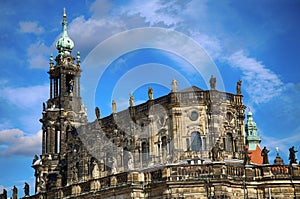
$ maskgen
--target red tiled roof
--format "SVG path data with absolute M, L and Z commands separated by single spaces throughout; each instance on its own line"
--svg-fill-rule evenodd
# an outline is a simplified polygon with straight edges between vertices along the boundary
M 262 164 L 263 162 L 263 157 L 261 155 L 261 150 L 259 146 L 257 144 L 256 149 L 257 150 L 250 150 L 248 151 L 252 154 L 249 155 L 251 159 L 251 162 L 257 164 Z

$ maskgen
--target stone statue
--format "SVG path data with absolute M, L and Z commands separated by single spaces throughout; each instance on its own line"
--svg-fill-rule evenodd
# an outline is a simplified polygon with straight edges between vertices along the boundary
M 39 158 L 36 154 L 33 159 L 32 164 L 34 164 Z
M 76 166 L 74 166 L 73 169 L 73 179 L 72 177 L 73 181 L 73 182 L 77 182 L 78 180 L 78 170 Z
M 12 197 L 12 199 L 18 199 L 18 190 L 16 186 L 14 186 L 12 190 L 13 190 Z
M 69 92 L 72 93 L 73 91 L 74 81 L 72 78 L 69 82 Z
M 178 85 L 176 80 L 174 78 L 172 81 L 172 92 L 177 92 L 178 90 Z
M 117 161 L 115 157 L 111 157 L 111 163 L 112 167 L 111 165 L 111 171 L 113 174 L 117 172 Z
M 130 170 L 134 169 L 133 158 L 133 156 L 131 152 L 128 152 L 128 169 Z
M 297 162 L 296 155 L 295 157 L 296 152 L 299 152 L 294 150 L 294 146 L 293 145 L 290 149 L 289 147 L 289 156 L 290 164 L 297 163 L 296 160 Z
M 134 105 L 134 95 L 133 97 L 132 93 L 130 93 L 130 97 L 129 101 L 130 107 L 133 107 Z
M 242 80 L 239 80 L 237 83 L 236 89 L 236 93 L 237 95 L 241 95 L 242 93 L 241 92 L 241 88 Z
M 5 189 L 3 189 L 3 194 L 2 195 L 4 199 L 7 199 L 7 190 Z
M 93 164 L 92 177 L 95 178 L 99 178 L 100 177 L 99 174 L 99 169 L 98 164 L 94 159 Z
M 41 172 L 40 175 L 39 174 L 36 182 L 37 184 L 36 183 L 37 188 L 36 192 L 39 192 L 44 190 L 45 188 L 45 179 L 43 178 L 45 178 L 43 174 Z
M 46 105 L 44 101 L 43 104 L 43 111 L 46 111 Z
M 249 155 L 252 153 L 250 152 L 249 151 L 247 147 L 245 147 L 244 154 L 244 165 L 246 165 L 250 164 L 251 159 Z
M 149 100 L 153 100 L 153 89 L 150 87 L 148 87 L 148 96 Z
M 218 143 L 211 149 L 212 156 L 212 160 L 215 161 L 219 161 L 220 159 L 220 152 L 221 150 Z
M 210 80 L 210 88 L 211 90 L 215 90 L 216 88 L 216 76 L 215 78 L 212 74 Z
M 266 145 L 261 152 L 261 156 L 263 156 L 263 164 L 269 164 L 268 155 L 268 154 L 270 151 L 266 149 Z
M 116 103 L 113 99 L 112 104 L 112 113 L 116 113 Z
M 29 184 L 25 182 L 24 191 L 25 196 L 29 196 Z
M 95 114 L 97 119 L 100 119 L 100 110 L 97 106 L 95 109 Z

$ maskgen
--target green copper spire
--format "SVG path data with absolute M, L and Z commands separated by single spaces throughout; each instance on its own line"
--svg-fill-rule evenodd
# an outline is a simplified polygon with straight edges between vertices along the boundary
M 63 19 L 62 24 L 62 34 L 60 38 L 56 43 L 56 47 L 58 50 L 60 54 L 70 54 L 72 50 L 74 47 L 74 43 L 70 38 L 67 33 L 67 28 L 66 11 L 64 7 Z
M 258 136 L 257 131 L 257 127 L 255 121 L 254 121 L 252 116 L 252 112 L 249 111 L 247 115 L 247 121 L 245 126 L 246 138 L 246 142 L 248 145 L 249 150 L 255 150 L 257 145 L 260 146 L 261 138 Z

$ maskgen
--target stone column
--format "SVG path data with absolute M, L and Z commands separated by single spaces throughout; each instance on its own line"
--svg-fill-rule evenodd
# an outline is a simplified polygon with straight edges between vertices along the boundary
M 56 77 L 54 80 L 54 98 L 58 96 L 58 80 Z
M 78 92 L 78 96 L 79 98 L 81 94 L 80 93 L 80 74 L 78 77 L 78 84 L 77 82 L 78 86 L 78 91 L 77 94 Z
M 50 99 L 52 99 L 53 94 L 52 91 L 53 93 L 52 89 L 53 85 L 52 84 L 53 80 L 50 76 Z
M 43 132 L 42 139 L 42 154 L 45 154 L 46 152 L 46 145 L 47 143 L 46 142 L 47 130 L 43 130 L 42 134 Z
M 51 137 L 50 136 L 51 132 L 50 127 L 47 127 L 46 140 L 46 153 L 50 153 L 50 144 L 51 140 L 50 142 Z

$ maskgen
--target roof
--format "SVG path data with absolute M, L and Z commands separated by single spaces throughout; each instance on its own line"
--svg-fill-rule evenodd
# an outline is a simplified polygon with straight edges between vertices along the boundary
M 189 87 L 178 92 L 192 92 L 203 91 L 203 89 L 199 89 L 201 88 L 194 86 L 190 86 L 192 87 Z
M 257 145 L 255 150 L 250 150 L 248 151 L 252 154 L 249 154 L 250 158 L 251 158 L 251 162 L 257 164 L 262 164 L 263 162 L 263 157 L 261 155 L 261 150 L 259 146 Z

